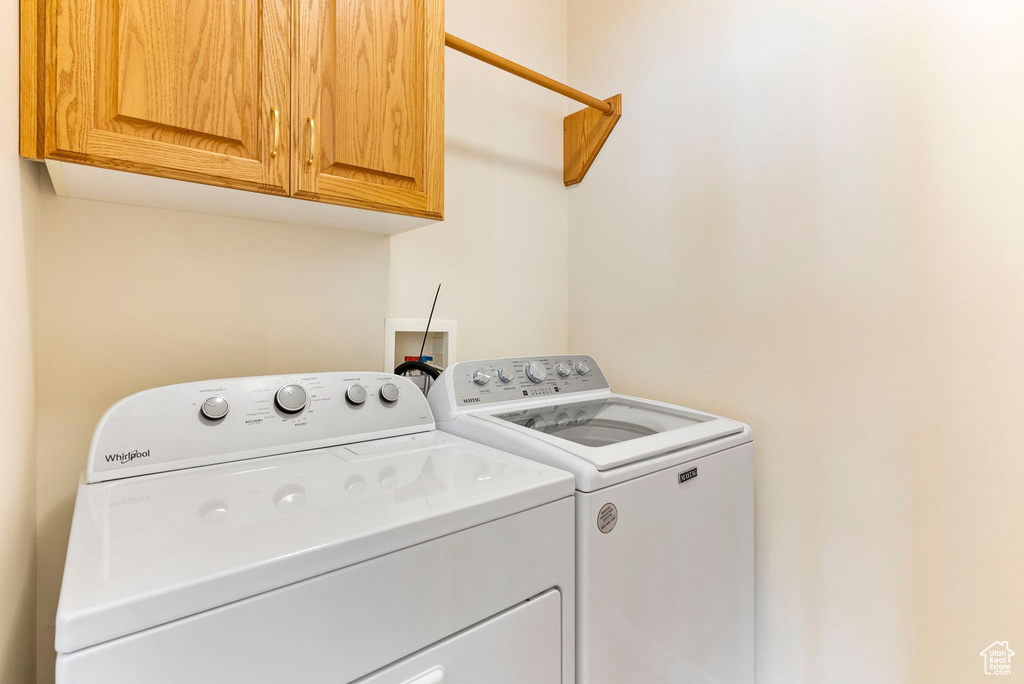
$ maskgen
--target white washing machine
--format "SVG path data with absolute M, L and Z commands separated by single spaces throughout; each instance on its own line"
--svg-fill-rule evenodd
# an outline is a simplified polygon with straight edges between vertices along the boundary
M 577 680 L 580 684 L 649 684 L 688 683 L 749 684 L 754 681 L 754 448 L 748 425 L 691 409 L 612 393 L 598 365 L 590 356 L 568 355 L 462 362 L 446 370 L 427 396 L 440 429 L 574 473 L 576 482 Z
M 57 684 L 345 683 L 376 684 L 572 684 L 574 677 L 573 483 L 571 474 L 436 431 L 425 398 L 408 379 L 381 373 L 322 373 L 306 375 L 217 380 L 158 388 L 130 396 L 109 409 L 97 428 L 76 502 L 56 623 Z

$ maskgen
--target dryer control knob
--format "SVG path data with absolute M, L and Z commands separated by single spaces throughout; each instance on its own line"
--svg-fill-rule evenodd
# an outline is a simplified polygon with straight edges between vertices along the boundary
M 214 396 L 206 399 L 203 403 L 200 410 L 202 415 L 207 419 L 216 421 L 224 418 L 229 413 L 229 406 L 227 400 L 220 396 Z
M 474 383 L 478 385 L 483 386 L 487 384 L 491 380 L 491 376 L 483 369 L 477 369 L 473 374 L 472 378 Z
M 395 402 L 399 399 L 400 393 L 399 387 L 393 383 L 387 383 L 380 388 L 380 395 L 383 400 L 389 403 Z
M 587 361 L 580 361 L 575 364 L 575 368 L 576 372 L 580 375 L 587 375 L 590 371 L 590 367 Z
M 365 402 L 367 395 L 366 389 L 362 386 L 357 384 L 349 387 L 346 391 L 346 399 L 351 403 L 355 405 L 360 405 Z
M 275 401 L 278 408 L 285 413 L 297 413 L 301 411 L 306 407 L 307 401 L 307 394 L 302 386 L 295 384 L 289 384 L 280 388 L 275 396 Z
M 504 383 L 510 383 L 514 379 L 515 375 L 513 368 L 508 366 L 504 366 L 499 369 L 497 373 L 500 380 Z
M 571 363 L 565 362 L 561 362 L 556 365 L 556 371 L 559 376 L 564 378 L 569 376 L 572 371 Z
M 535 383 L 539 383 L 545 380 L 547 376 L 547 372 L 543 364 L 538 361 L 531 361 L 526 365 L 525 372 L 529 380 Z

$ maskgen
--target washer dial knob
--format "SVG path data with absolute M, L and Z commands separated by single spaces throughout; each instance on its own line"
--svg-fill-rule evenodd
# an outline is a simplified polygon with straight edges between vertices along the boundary
M 229 413 L 229 406 L 227 400 L 220 396 L 213 396 L 206 399 L 201 406 L 201 414 L 206 418 L 214 421 L 223 419 Z
M 510 383 L 514 379 L 515 375 L 513 368 L 508 366 L 504 366 L 499 369 L 497 373 L 500 381 L 504 383 Z
M 473 374 L 472 378 L 474 383 L 478 385 L 483 386 L 487 384 L 491 380 L 491 376 L 483 369 L 477 369 Z
M 545 380 L 547 376 L 547 372 L 543 364 L 538 361 L 531 361 L 526 365 L 525 372 L 529 380 L 535 383 L 539 383 Z
M 280 388 L 276 394 L 275 399 L 278 408 L 285 413 L 297 413 L 303 410 L 307 404 L 307 394 L 305 390 L 302 386 L 295 384 L 289 384 Z
M 580 375 L 587 375 L 590 371 L 590 367 L 587 361 L 580 361 L 575 364 L 575 368 L 576 372 Z
M 383 400 L 389 403 L 395 402 L 399 399 L 400 393 L 399 387 L 393 383 L 388 382 L 380 388 L 380 395 Z
M 346 399 L 351 403 L 355 405 L 360 405 L 365 402 L 367 395 L 366 389 L 360 385 L 356 384 L 349 387 L 346 391 Z
M 572 366 L 567 362 L 561 362 L 556 365 L 556 371 L 559 376 L 564 378 L 569 376 L 572 371 Z

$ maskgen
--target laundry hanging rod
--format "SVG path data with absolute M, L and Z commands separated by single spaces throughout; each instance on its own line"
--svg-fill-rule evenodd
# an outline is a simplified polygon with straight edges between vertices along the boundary
M 541 74 L 446 32 L 445 37 L 445 46 L 472 57 L 586 105 L 609 115 L 613 113 L 614 107 L 611 103 L 589 95 Z
M 621 116 L 621 93 L 603 101 L 450 34 L 445 33 L 445 46 L 479 60 L 586 105 L 588 108 L 566 116 L 563 125 L 563 161 L 564 165 L 563 182 L 567 187 L 582 181 Z

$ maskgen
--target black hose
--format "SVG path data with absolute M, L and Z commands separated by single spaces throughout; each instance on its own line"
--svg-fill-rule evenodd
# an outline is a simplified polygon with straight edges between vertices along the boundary
M 395 368 L 394 373 L 397 375 L 406 375 L 409 371 L 418 370 L 425 373 L 435 380 L 439 377 L 443 369 L 431 365 L 421 361 L 406 361 Z

